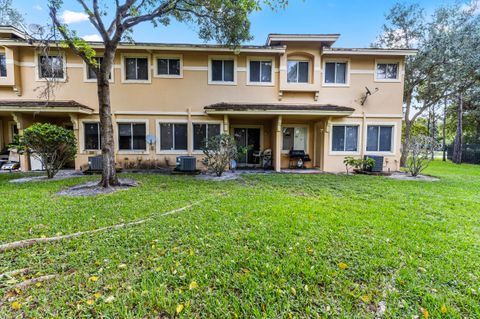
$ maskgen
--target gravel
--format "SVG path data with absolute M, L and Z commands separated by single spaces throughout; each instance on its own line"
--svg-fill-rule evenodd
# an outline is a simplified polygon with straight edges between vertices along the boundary
M 82 176 L 84 176 L 85 175 L 81 172 L 72 170 L 67 170 L 63 171 L 59 171 L 52 179 L 48 179 L 46 175 L 34 176 L 26 177 L 15 179 L 8 181 L 11 183 L 24 183 L 28 182 L 49 181 L 53 181 Z
M 389 178 L 401 180 L 414 181 L 426 181 L 430 182 L 439 181 L 439 178 L 434 177 L 426 175 L 419 175 L 415 177 L 403 172 L 396 172 L 387 177 Z
M 112 187 L 106 188 L 99 186 L 99 181 L 92 181 L 70 187 L 59 192 L 55 195 L 62 196 L 94 196 L 104 194 L 108 194 L 113 193 L 120 190 L 126 190 L 132 187 L 138 186 L 138 184 L 135 180 L 129 179 L 119 179 L 120 185 Z

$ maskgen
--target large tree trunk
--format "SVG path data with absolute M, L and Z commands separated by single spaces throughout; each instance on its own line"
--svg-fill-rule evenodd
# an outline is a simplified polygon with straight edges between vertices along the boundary
M 457 121 L 456 134 L 454 142 L 452 161 L 458 164 L 462 163 L 462 150 L 463 144 L 462 140 L 463 130 L 463 96 L 461 92 L 459 95 L 458 101 L 457 112 Z
M 444 102 L 443 127 L 442 137 L 443 143 L 442 148 L 443 154 L 442 159 L 445 163 L 447 157 L 446 154 L 446 134 L 447 110 L 447 100 L 445 97 Z
M 115 151 L 113 133 L 113 127 L 111 111 L 110 98 L 109 76 L 115 52 L 114 48 L 110 51 L 107 45 L 104 56 L 104 60 L 97 75 L 97 85 L 99 105 L 99 112 L 101 128 L 102 152 L 102 165 L 103 163 L 102 177 L 100 185 L 106 187 L 120 185 L 116 174 L 115 163 Z

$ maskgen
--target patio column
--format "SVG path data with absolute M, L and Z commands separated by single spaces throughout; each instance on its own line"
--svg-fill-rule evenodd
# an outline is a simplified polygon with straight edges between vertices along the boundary
M 78 114 L 74 113 L 69 113 L 70 121 L 72 123 L 73 131 L 75 137 L 78 145 L 77 146 L 77 154 L 80 154 L 81 150 L 80 139 L 79 129 L 79 125 Z M 80 170 L 80 160 L 77 155 L 75 158 L 75 168 L 76 170 Z
M 226 114 L 225 113 L 223 120 L 223 133 L 225 134 L 229 134 L 229 116 Z
M 16 112 L 12 112 L 12 116 L 14 121 L 15 121 L 18 131 L 18 135 L 23 135 L 23 131 L 27 126 L 25 122 L 24 115 L 21 113 Z M 19 156 L 20 158 L 20 167 L 21 171 L 26 172 L 30 170 L 29 156 L 28 152 L 26 152 Z
M 187 108 L 187 145 L 188 155 L 191 156 L 193 152 L 193 126 L 191 112 L 191 108 Z
M 274 161 L 274 167 L 276 172 L 280 172 L 281 170 L 281 158 L 282 138 L 282 117 L 280 114 L 277 118 L 276 123 L 275 130 Z

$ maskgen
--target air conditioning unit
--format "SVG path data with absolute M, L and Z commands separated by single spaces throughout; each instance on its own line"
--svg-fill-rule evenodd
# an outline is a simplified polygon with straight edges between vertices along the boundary
M 103 166 L 102 157 L 101 155 L 97 156 L 88 157 L 89 171 L 101 171 L 103 170 Z
M 196 158 L 192 156 L 178 156 L 176 159 L 176 170 L 178 171 L 187 172 L 191 172 L 196 171 Z
M 365 155 L 365 159 L 371 158 L 375 160 L 375 164 L 374 165 L 370 170 L 372 172 L 382 172 L 383 170 L 384 157 L 383 156 L 371 155 Z

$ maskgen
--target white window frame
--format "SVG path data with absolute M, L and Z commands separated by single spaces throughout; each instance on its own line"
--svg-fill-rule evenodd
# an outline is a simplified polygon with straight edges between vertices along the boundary
M 329 87 L 349 87 L 350 85 L 350 72 L 351 66 L 350 68 L 351 63 L 350 59 L 333 59 L 329 58 L 323 60 L 322 79 L 322 86 Z M 326 74 L 326 64 L 328 63 L 345 63 L 346 65 L 346 83 L 327 83 L 325 82 Z M 336 78 L 336 73 L 335 75 Z M 335 71 L 336 72 L 336 68 Z
M 183 55 L 181 54 L 157 54 L 153 56 L 154 62 L 154 69 L 153 73 L 155 78 L 183 78 Z M 178 75 L 162 74 L 158 74 L 158 59 L 179 59 L 180 61 L 180 74 Z
M 367 122 L 366 124 L 365 122 L 364 138 L 365 144 L 364 153 L 367 155 L 395 155 L 396 153 L 396 144 L 397 128 L 398 124 L 394 122 Z M 392 127 L 391 147 L 391 151 L 367 151 L 368 135 L 368 126 L 388 126 Z
M 151 83 L 152 79 L 151 68 L 152 70 L 151 61 L 151 55 L 147 53 L 143 54 L 144 53 L 131 53 L 125 54 L 121 54 L 121 82 L 126 84 L 130 83 L 137 84 L 147 84 Z M 126 58 L 147 58 L 147 69 L 148 79 L 146 80 L 127 80 L 126 77 L 126 69 L 125 62 Z
M 286 128 L 306 128 L 306 146 L 305 153 L 308 154 L 309 154 L 310 139 L 309 128 L 310 128 L 308 124 L 282 124 L 282 138 L 280 148 L 281 146 L 281 153 L 284 154 L 289 154 L 289 151 L 291 150 L 283 150 L 283 129 Z
M 191 132 L 191 128 L 189 128 L 189 123 L 187 119 L 163 119 L 161 120 L 156 120 L 156 154 L 177 155 L 184 155 L 189 153 L 190 141 L 189 134 L 190 136 L 189 132 Z M 160 124 L 166 124 L 164 123 L 171 124 L 187 124 L 187 150 L 161 150 L 161 135 Z M 193 142 L 193 137 L 192 140 Z
M 97 79 L 89 79 L 88 76 L 88 69 L 89 69 L 88 65 L 84 62 L 83 64 L 83 68 L 84 82 L 89 83 L 97 83 Z M 109 78 L 109 83 L 114 83 L 114 65 L 112 64 L 110 73 L 111 75 L 110 80 Z M 95 56 L 95 58 L 104 58 L 101 56 Z
M 247 58 L 247 72 L 246 77 L 247 75 L 246 81 L 247 85 L 252 86 L 274 86 L 275 84 L 275 58 L 271 57 L 263 56 L 250 56 L 248 57 Z M 271 71 L 271 81 L 269 82 L 254 82 L 250 81 L 250 62 L 252 61 L 258 61 L 263 62 L 263 61 L 267 62 L 267 61 L 271 62 L 272 66 Z
M 35 67 L 35 76 L 36 76 L 35 80 L 39 82 L 55 81 L 62 82 L 66 82 L 67 76 L 67 63 L 66 56 L 65 52 L 49 52 L 45 55 L 35 51 L 34 59 L 35 59 L 34 63 Z M 39 64 L 39 60 L 40 56 L 53 56 L 62 57 L 63 61 L 63 77 L 61 78 L 43 78 L 40 73 L 41 69 Z
M 403 65 L 400 60 L 394 59 L 376 59 L 375 61 L 374 74 L 374 81 L 377 82 L 391 82 L 396 83 L 401 82 L 401 75 L 403 72 Z M 395 79 L 379 79 L 377 76 L 378 64 L 398 64 L 397 74 L 397 78 Z
M 86 149 L 85 146 L 85 124 L 96 123 L 99 125 L 99 139 L 101 136 L 100 120 L 92 119 L 91 120 L 87 119 L 84 119 L 79 121 L 79 126 L 80 124 L 79 131 L 79 140 L 81 149 L 81 153 L 94 153 L 98 154 L 101 153 L 101 148 L 99 149 Z M 101 142 L 98 144 L 101 145 Z
M 0 73 L 0 78 L 7 78 L 8 76 L 8 66 L 6 52 L 0 52 L 0 57 L 2 54 L 5 58 L 5 67 L 6 75 L 4 76 L 3 77 Z
M 312 73 L 311 71 L 313 60 L 308 58 L 295 57 L 290 59 L 287 56 L 287 64 L 286 66 L 287 76 L 286 80 L 288 85 L 302 85 L 311 84 L 312 82 Z M 298 82 L 299 72 L 297 72 L 297 81 L 295 82 L 289 82 L 288 79 L 288 65 L 290 61 L 295 62 L 307 62 L 308 64 L 308 75 L 307 82 Z
M 238 72 L 237 67 L 237 56 L 229 55 L 211 55 L 213 56 L 208 56 L 208 84 L 211 85 L 237 85 Z M 212 68 L 212 61 L 214 60 L 231 60 L 234 62 L 233 73 L 234 80 L 233 82 L 225 81 L 213 81 L 212 78 L 213 71 Z
M 330 123 L 329 128 L 329 155 L 360 155 L 360 151 L 361 145 L 360 147 L 362 132 L 362 127 L 360 123 L 356 122 L 338 122 L 334 123 Z M 333 127 L 336 126 L 357 126 L 357 151 L 333 151 Z
M 220 125 L 220 134 L 223 134 L 223 121 L 217 121 L 214 120 L 210 121 L 193 121 L 191 125 L 192 127 L 192 148 L 193 154 L 203 154 L 203 151 L 201 150 L 195 150 L 194 147 L 194 132 L 193 125 L 196 124 L 215 124 Z M 207 136 L 208 134 L 208 128 L 207 130 Z M 208 137 L 207 138 L 208 140 Z
M 149 145 L 150 144 L 146 143 L 146 149 L 144 150 L 123 150 L 119 149 L 119 131 L 118 124 L 126 124 L 130 123 L 139 124 L 145 124 L 145 130 L 146 136 L 149 135 L 149 121 L 145 119 L 144 120 L 140 119 L 117 119 L 116 121 L 115 136 L 114 135 L 117 153 L 118 154 L 122 154 L 126 155 L 131 154 L 140 154 L 138 155 L 146 154 L 144 155 L 149 154 Z

